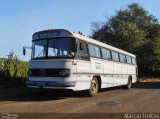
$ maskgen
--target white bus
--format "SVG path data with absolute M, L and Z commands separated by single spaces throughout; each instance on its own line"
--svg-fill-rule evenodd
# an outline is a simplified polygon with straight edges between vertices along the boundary
M 33 44 L 31 50 L 32 48 L 32 54 L 31 59 L 29 63 L 29 77 L 26 83 L 27 87 L 36 88 L 62 89 L 70 89 L 74 91 L 86 90 L 89 96 L 93 96 L 97 94 L 101 90 L 99 89 L 117 86 L 126 85 L 126 87 L 130 88 L 132 83 L 135 83 L 137 79 L 137 73 L 136 56 L 132 54 L 122 50 L 90 38 L 83 35 L 79 33 L 72 32 L 68 30 L 62 29 L 51 29 L 53 30 L 48 30 L 37 32 L 33 35 L 33 39 L 32 40 Z M 24 55 L 25 53 L 25 47 L 24 49 Z

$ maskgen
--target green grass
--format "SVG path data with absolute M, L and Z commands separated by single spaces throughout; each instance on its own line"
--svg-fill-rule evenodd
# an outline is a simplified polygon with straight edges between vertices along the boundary
M 11 79 L 7 78 L 6 73 L 6 72 L 2 70 L 2 60 L 7 60 L 3 58 L 0 58 L 0 88 L 10 88 L 17 87 L 21 87 L 25 86 L 25 82 L 27 79 L 27 75 L 29 64 L 28 62 L 23 61 L 19 61 L 18 70 L 16 77 L 14 77 L 14 67 L 12 61 L 11 64 L 10 69 L 9 69 L 11 77 L 9 78 Z M 22 67 L 22 64 L 25 70 L 26 71 L 22 73 L 24 74 L 21 73 L 22 71 L 20 67 Z

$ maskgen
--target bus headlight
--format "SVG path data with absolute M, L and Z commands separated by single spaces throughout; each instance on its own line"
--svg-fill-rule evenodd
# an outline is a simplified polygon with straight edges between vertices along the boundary
M 70 70 L 69 69 L 66 69 L 59 71 L 59 75 L 62 76 L 69 76 L 70 74 Z

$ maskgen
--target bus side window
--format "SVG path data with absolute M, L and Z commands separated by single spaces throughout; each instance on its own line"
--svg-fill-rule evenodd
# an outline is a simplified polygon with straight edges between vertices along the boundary
M 87 44 L 85 42 L 81 41 L 80 40 L 77 44 L 77 49 L 76 58 L 84 60 L 89 60 L 88 49 L 87 48 Z
M 125 63 L 126 63 L 126 56 L 125 55 L 120 53 L 119 55 L 120 57 L 120 62 Z
M 134 64 L 136 64 L 136 59 L 134 58 L 132 58 L 132 64 L 136 65 Z
M 112 60 L 115 61 L 119 62 L 119 56 L 118 52 L 112 51 L 111 52 L 112 56 Z
M 127 62 L 128 64 L 132 64 L 132 61 L 130 56 L 126 56 L 127 60 Z
M 110 50 L 103 48 L 101 48 L 102 54 L 102 58 L 106 60 L 111 60 L 111 54 Z
M 101 58 L 100 47 L 99 46 L 95 46 L 95 45 L 89 43 L 88 45 L 89 53 L 91 57 L 100 58 Z

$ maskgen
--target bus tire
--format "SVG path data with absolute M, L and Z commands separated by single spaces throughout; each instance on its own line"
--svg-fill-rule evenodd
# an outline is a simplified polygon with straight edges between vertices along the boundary
M 131 89 L 132 85 L 132 82 L 131 75 L 128 79 L 128 83 L 126 87 L 127 89 Z
M 99 88 L 99 84 L 97 78 L 95 77 L 94 76 L 91 82 L 90 89 L 86 92 L 88 92 L 88 96 L 91 97 L 95 96 L 98 92 Z

